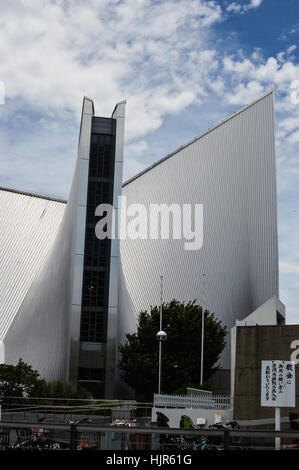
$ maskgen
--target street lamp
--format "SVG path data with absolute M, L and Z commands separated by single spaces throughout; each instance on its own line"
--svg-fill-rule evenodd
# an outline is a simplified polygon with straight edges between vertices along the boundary
M 159 367 L 158 388 L 158 394 L 162 393 L 161 392 L 162 380 L 162 342 L 166 341 L 167 337 L 167 333 L 162 330 L 162 314 L 163 294 L 163 276 L 160 276 L 161 287 L 160 308 L 160 329 L 157 334 L 156 337 L 159 343 Z
M 162 342 L 166 340 L 167 338 L 167 333 L 163 331 L 159 331 L 156 336 L 158 341 Z
M 200 378 L 200 384 L 202 387 L 203 383 L 203 378 L 204 360 L 203 362 L 204 356 L 204 340 L 205 320 L 204 314 L 205 308 L 205 273 L 203 273 L 202 276 L 202 322 L 201 341 L 201 359 Z
M 162 380 L 162 342 L 166 341 L 167 337 L 167 333 L 161 330 L 157 333 L 157 335 L 156 336 L 159 343 L 159 377 L 158 390 L 158 394 L 162 393 L 161 392 Z

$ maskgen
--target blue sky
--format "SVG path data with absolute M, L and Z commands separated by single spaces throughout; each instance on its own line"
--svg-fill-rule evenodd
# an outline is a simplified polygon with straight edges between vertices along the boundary
M 291 101 L 291 83 L 299 79 L 299 0 L 164 0 L 51 0 L 12 0 L 1 5 L 0 30 L 0 80 L 5 86 L 5 103 L 0 105 L 0 185 L 67 198 L 75 164 L 82 95 L 95 99 L 96 114 L 109 116 L 118 100 L 127 99 L 126 145 L 124 179 L 128 178 L 266 92 L 273 88 L 276 93 L 276 114 L 279 248 L 280 252 L 280 296 L 286 305 L 289 323 L 299 323 L 299 105 Z

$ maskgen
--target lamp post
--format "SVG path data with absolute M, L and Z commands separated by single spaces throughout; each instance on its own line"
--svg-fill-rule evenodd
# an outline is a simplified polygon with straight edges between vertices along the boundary
M 156 336 L 159 343 L 159 367 L 158 388 L 158 394 L 162 393 L 161 392 L 162 382 L 162 342 L 167 340 L 167 333 L 162 330 L 162 314 L 163 294 L 163 277 L 161 274 L 160 279 L 160 287 L 161 285 L 160 294 L 160 328 Z
M 203 366 L 204 346 L 204 330 L 205 324 L 204 326 L 205 321 L 204 314 L 205 308 L 204 303 L 205 305 L 205 273 L 203 273 L 202 282 L 202 297 L 203 301 L 202 302 L 202 322 L 201 341 L 201 360 L 200 379 L 200 384 L 202 387 L 203 383 L 203 372 L 204 366 Z

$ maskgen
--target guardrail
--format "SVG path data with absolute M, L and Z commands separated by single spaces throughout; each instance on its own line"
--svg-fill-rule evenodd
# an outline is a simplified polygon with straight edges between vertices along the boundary
M 175 436 L 188 439 L 192 436 L 195 441 L 204 437 L 215 438 L 219 438 L 223 445 L 224 450 L 237 449 L 241 450 L 254 449 L 274 449 L 274 438 L 279 437 L 284 440 L 293 439 L 298 440 L 299 432 L 289 430 L 279 431 L 238 429 L 234 430 L 230 429 L 202 429 L 162 428 L 150 426 L 143 427 L 139 426 L 132 427 L 122 426 L 99 426 L 87 424 L 68 424 L 48 423 L 43 426 L 49 431 L 67 432 L 66 448 L 72 450 L 79 449 L 78 444 L 84 439 L 84 435 L 91 433 L 100 437 L 104 437 L 104 439 L 97 439 L 97 446 L 93 446 L 95 450 L 110 450 L 104 445 L 107 440 L 107 436 L 112 435 L 119 434 L 126 437 L 127 441 L 136 446 L 130 450 L 153 450 L 152 442 L 150 438 L 154 436 Z M 30 431 L 41 426 L 38 422 L 23 423 L 25 422 L 8 422 L 2 421 L 0 424 L 0 439 L 3 434 L 7 438 L 4 446 L 0 444 L 0 448 L 5 449 L 9 444 L 9 436 L 13 430 L 26 430 Z M 254 444 L 245 445 L 239 442 L 243 438 L 250 438 L 260 443 L 258 446 Z M 264 438 L 273 440 L 273 446 L 261 446 L 260 441 Z M 186 449 L 186 447 L 180 447 L 179 440 L 173 445 L 175 449 Z M 160 438 L 159 444 L 160 449 L 164 449 L 163 439 Z M 141 436 L 148 436 L 148 439 L 141 439 Z M 233 443 L 237 439 L 238 443 L 237 446 Z M 167 443 L 168 451 L 171 444 Z M 55 442 L 54 435 L 51 439 Z M 8 434 L 4 432 L 7 430 Z
M 233 405 L 233 397 L 226 395 L 189 395 L 191 396 L 183 395 L 176 395 L 158 394 L 154 394 L 154 407 L 185 408 L 195 408 L 218 409 L 231 409 Z

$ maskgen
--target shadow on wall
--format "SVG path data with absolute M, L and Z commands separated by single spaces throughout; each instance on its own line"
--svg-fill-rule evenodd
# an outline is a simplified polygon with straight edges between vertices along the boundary
M 124 282 L 124 278 L 122 264 L 120 261 L 119 278 L 119 298 L 118 303 L 119 307 L 118 318 L 118 344 L 122 344 L 125 340 L 126 333 L 132 333 L 136 332 L 137 326 L 137 313 L 134 308 L 132 301 L 127 288 L 126 282 Z M 121 379 L 120 375 L 120 371 L 117 366 L 116 371 L 116 383 L 118 392 L 116 396 L 120 399 L 135 399 L 135 394 L 134 390 L 130 387 Z M 116 363 L 118 364 L 120 358 L 120 354 L 117 347 L 116 358 Z

